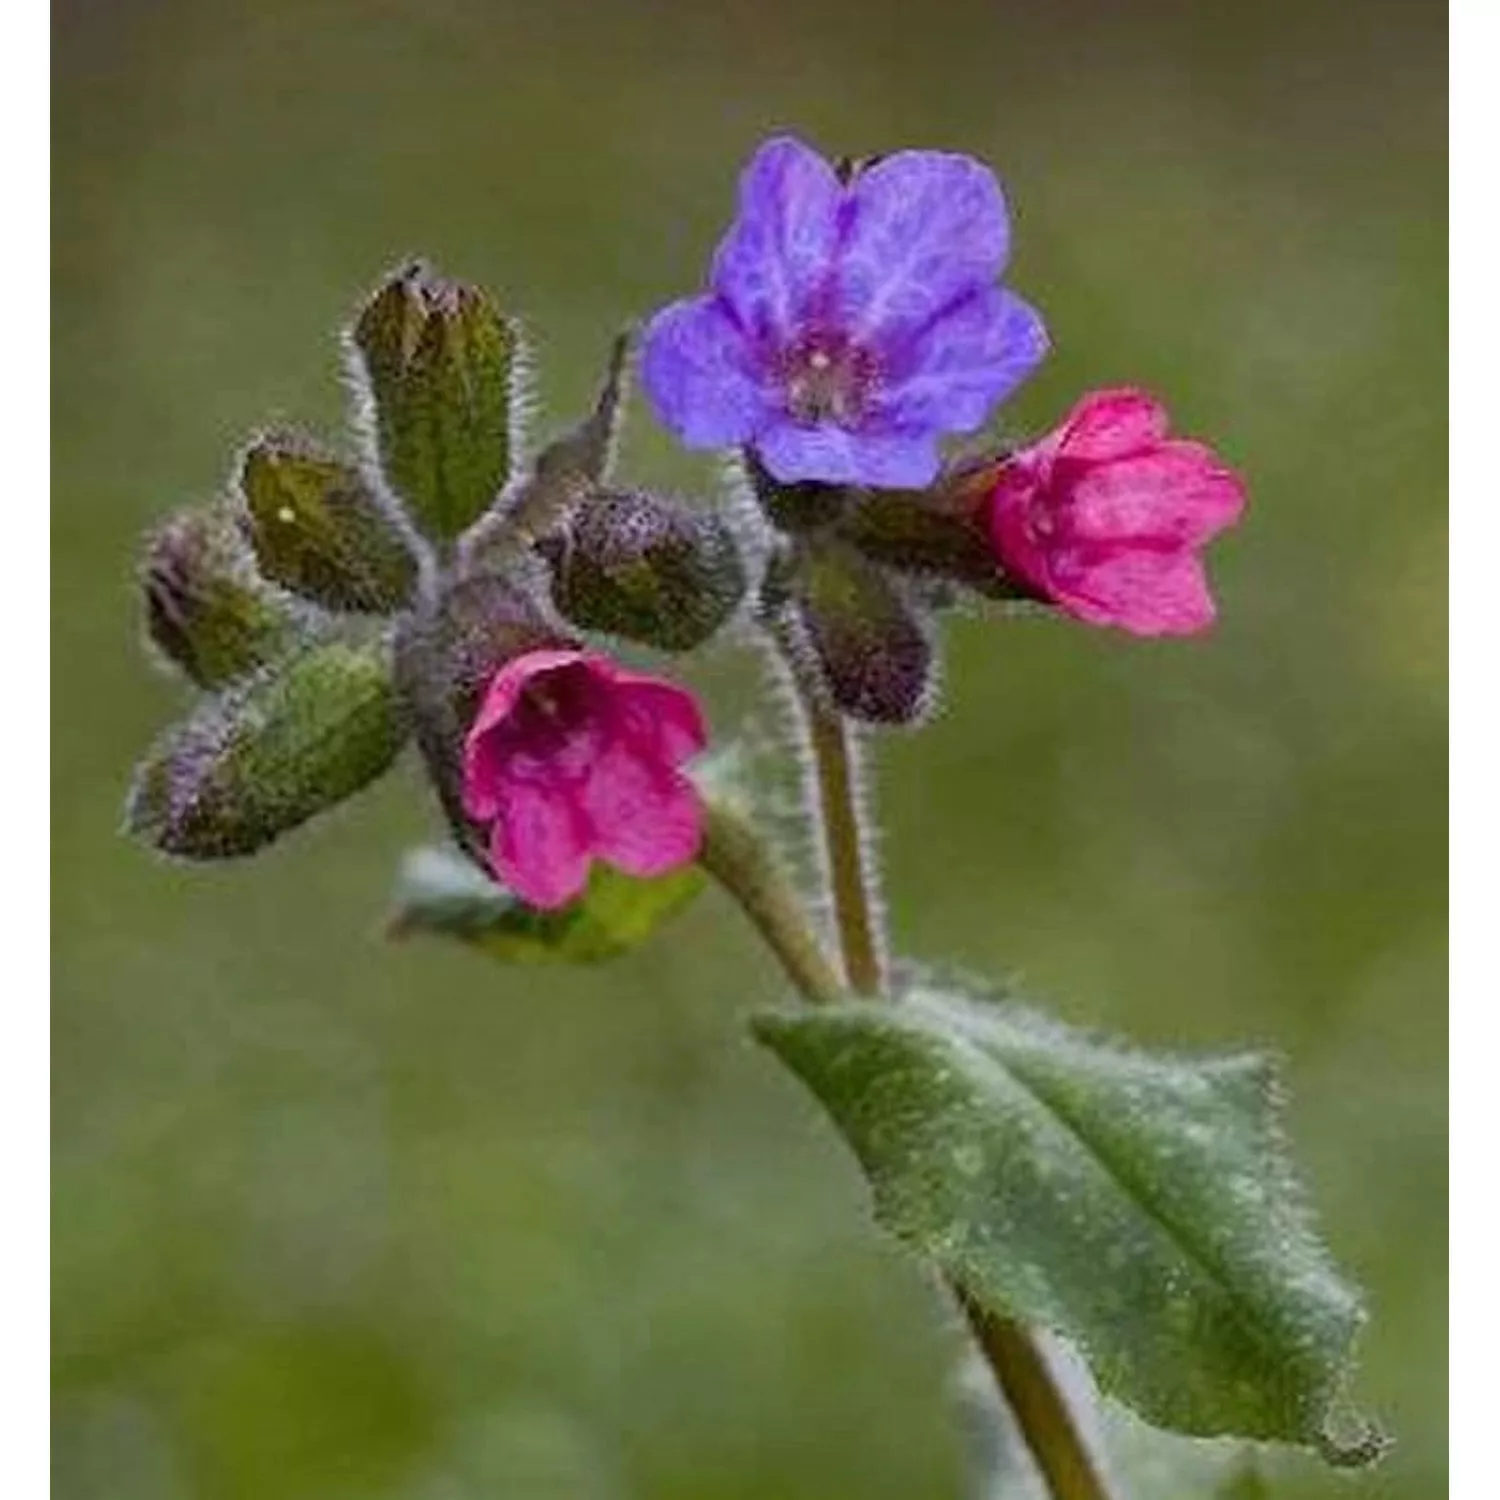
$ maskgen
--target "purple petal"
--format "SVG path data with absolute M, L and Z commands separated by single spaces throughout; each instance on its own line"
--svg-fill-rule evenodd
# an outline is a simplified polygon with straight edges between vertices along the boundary
M 934 436 L 928 431 L 892 430 L 854 431 L 831 424 L 803 425 L 788 418 L 775 422 L 756 438 L 757 455 L 774 478 L 785 483 L 811 479 L 881 488 L 918 488 L 933 482 L 939 470 L 939 457 Z
M 745 328 L 761 339 L 786 340 L 804 309 L 828 277 L 836 239 L 838 210 L 844 192 L 828 162 L 794 137 L 777 137 L 762 145 L 740 178 L 738 217 L 715 255 L 711 285 L 733 309 Z
M 644 334 L 640 368 L 642 384 L 660 419 L 690 448 L 721 447 L 744 442 L 762 419 L 766 403 L 759 384 L 747 371 L 748 348 L 736 323 L 718 299 L 710 296 L 673 303 L 653 316 Z
M 902 425 L 921 426 L 944 432 L 971 432 L 983 424 L 992 408 L 1012 392 L 1035 369 L 1047 352 L 1048 340 L 1040 315 L 1019 297 L 998 287 L 984 287 L 950 307 L 901 350 L 889 368 L 878 409 L 883 418 Z
M 842 312 L 855 332 L 868 337 L 884 329 L 916 327 L 971 290 L 995 281 L 1008 254 L 1008 221 L 1003 197 L 993 174 L 980 163 L 959 154 L 905 150 L 884 159 L 857 177 L 851 192 L 851 210 L 841 251 L 839 272 Z

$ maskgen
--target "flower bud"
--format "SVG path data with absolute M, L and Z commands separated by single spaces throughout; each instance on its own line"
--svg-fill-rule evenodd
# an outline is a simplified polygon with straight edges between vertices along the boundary
M 270 589 L 256 576 L 253 559 L 236 527 L 229 507 L 220 505 L 182 511 L 149 535 L 140 571 L 146 630 L 153 643 L 198 686 L 213 689 L 252 671 L 293 648 L 308 622 L 300 620 L 290 602 Z
M 506 482 L 513 458 L 519 331 L 478 288 L 440 278 L 419 262 L 396 273 L 368 302 L 351 331 L 357 369 L 373 405 L 373 435 L 383 474 L 422 532 L 438 541 L 455 538 L 486 510 Z
M 392 684 L 389 650 L 382 642 L 366 646 L 330 642 L 307 649 L 229 688 L 165 734 L 138 767 L 126 810 L 126 828 L 164 853 L 195 860 L 223 859 L 251 854 L 293 828 L 358 791 L 390 766 L 405 739 L 406 727 Z
M 930 704 L 936 668 L 929 626 L 920 604 L 899 578 L 882 569 L 845 544 L 832 539 L 808 539 L 799 544 L 792 558 L 785 618 L 792 623 L 791 643 L 804 646 L 833 705 L 848 716 L 876 724 L 907 724 L 922 718 Z
M 409 600 L 417 579 L 417 559 L 393 520 L 355 469 L 292 437 L 266 437 L 255 442 L 243 455 L 238 483 L 245 506 L 240 519 L 264 577 L 331 609 L 383 613 L 399 609 Z
M 686 651 L 708 639 L 726 622 L 743 596 L 746 581 L 743 566 L 732 534 L 719 516 L 637 491 L 598 491 L 577 507 L 554 545 L 553 600 L 560 613 L 581 629 L 604 632 L 665 650 Z

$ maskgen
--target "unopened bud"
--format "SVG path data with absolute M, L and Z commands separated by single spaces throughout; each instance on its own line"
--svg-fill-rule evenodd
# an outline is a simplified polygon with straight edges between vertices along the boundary
M 369 300 L 353 328 L 352 339 L 373 406 L 374 432 L 381 467 L 392 490 L 404 501 L 418 529 L 437 540 L 454 539 L 488 508 L 509 477 L 512 456 L 520 330 L 477 288 L 438 277 L 418 263 L 397 273 Z
M 936 671 L 930 627 L 920 605 L 902 581 L 841 542 L 810 538 L 797 546 L 788 583 L 787 612 L 793 625 L 792 642 L 803 643 L 834 707 L 851 717 L 876 724 L 907 724 L 922 718 L 930 704 Z
M 140 571 L 146 630 L 152 642 L 198 686 L 213 689 L 252 671 L 293 648 L 307 628 L 290 601 L 271 590 L 257 576 L 252 555 L 238 531 L 230 508 L 224 504 L 182 511 L 149 535 Z
M 277 437 L 260 439 L 245 452 L 239 472 L 244 507 L 241 520 L 264 577 L 331 609 L 383 613 L 401 608 L 411 597 L 418 573 L 417 560 L 396 523 L 355 469 L 297 439 Z
M 600 491 L 577 506 L 554 549 L 553 600 L 561 614 L 581 629 L 605 632 L 665 650 L 681 651 L 693 648 L 712 636 L 733 613 L 745 590 L 745 573 L 732 533 L 718 515 L 637 491 Z

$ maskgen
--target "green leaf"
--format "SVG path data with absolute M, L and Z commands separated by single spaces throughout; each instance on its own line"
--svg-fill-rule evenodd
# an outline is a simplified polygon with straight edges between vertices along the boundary
M 409 853 L 402 865 L 388 930 L 395 937 L 424 932 L 456 939 L 503 960 L 522 963 L 575 963 L 607 960 L 636 948 L 695 897 L 705 884 L 705 875 L 693 864 L 655 878 L 638 878 L 596 861 L 584 894 L 567 907 L 554 911 L 534 910 L 452 850 L 422 847 Z
M 1079 1346 L 1101 1387 L 1157 1425 L 1200 1436 L 1227 1434 L 1315 1446 L 1332 1461 L 1359 1465 L 1379 1455 L 1375 1432 L 1335 1434 L 1336 1412 L 1363 1314 L 1357 1293 L 1337 1274 L 1313 1232 L 1281 1140 L 1279 1090 L 1271 1063 L 1257 1054 L 1198 1059 L 1151 1056 L 1095 1040 L 1012 1005 L 916 989 L 895 1003 L 864 1002 L 755 1017 L 755 1031 L 809 1087 L 836 1121 L 871 1180 L 877 1217 L 893 1234 L 936 1262 L 962 1289 L 988 1309 L 1054 1330 Z
M 126 829 L 166 853 L 194 860 L 222 859 L 253 853 L 286 832 L 356 792 L 388 768 L 406 737 L 406 724 L 392 685 L 389 651 L 382 645 L 363 648 L 337 641 L 312 648 L 204 703 L 190 718 L 165 733 L 138 768 L 126 808 Z
M 501 313 L 479 288 L 441 278 L 417 263 L 396 274 L 368 302 L 353 328 L 352 339 L 373 407 L 375 443 L 383 473 L 421 531 L 438 540 L 454 539 L 485 511 L 507 481 L 513 456 L 520 338 L 518 325 Z
M 140 570 L 146 632 L 161 653 L 198 686 L 214 689 L 252 672 L 290 651 L 315 631 L 317 621 L 257 577 L 254 560 L 238 530 L 230 505 L 215 505 L 186 510 L 170 518 L 149 535 Z
M 263 575 L 291 591 L 333 609 L 385 613 L 401 608 L 411 597 L 417 579 L 418 561 L 395 523 L 355 469 L 295 438 L 269 437 L 257 441 L 244 452 L 239 483 L 245 507 L 241 520 Z

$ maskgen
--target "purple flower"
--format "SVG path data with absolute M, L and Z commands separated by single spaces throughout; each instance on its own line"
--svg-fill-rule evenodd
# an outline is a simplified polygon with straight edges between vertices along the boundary
M 1009 234 L 1005 205 L 992 172 L 959 154 L 907 150 L 882 158 L 843 182 L 830 164 L 796 139 L 781 137 L 762 144 L 741 179 L 738 217 L 716 252 L 707 293 L 663 308 L 646 329 L 642 361 L 642 382 L 660 417 L 691 448 L 750 445 L 774 478 L 897 487 L 924 487 L 938 472 L 937 438 L 946 432 L 971 432 L 1037 365 L 1048 347 L 1044 326 L 1031 306 L 994 283 L 1007 258 Z

